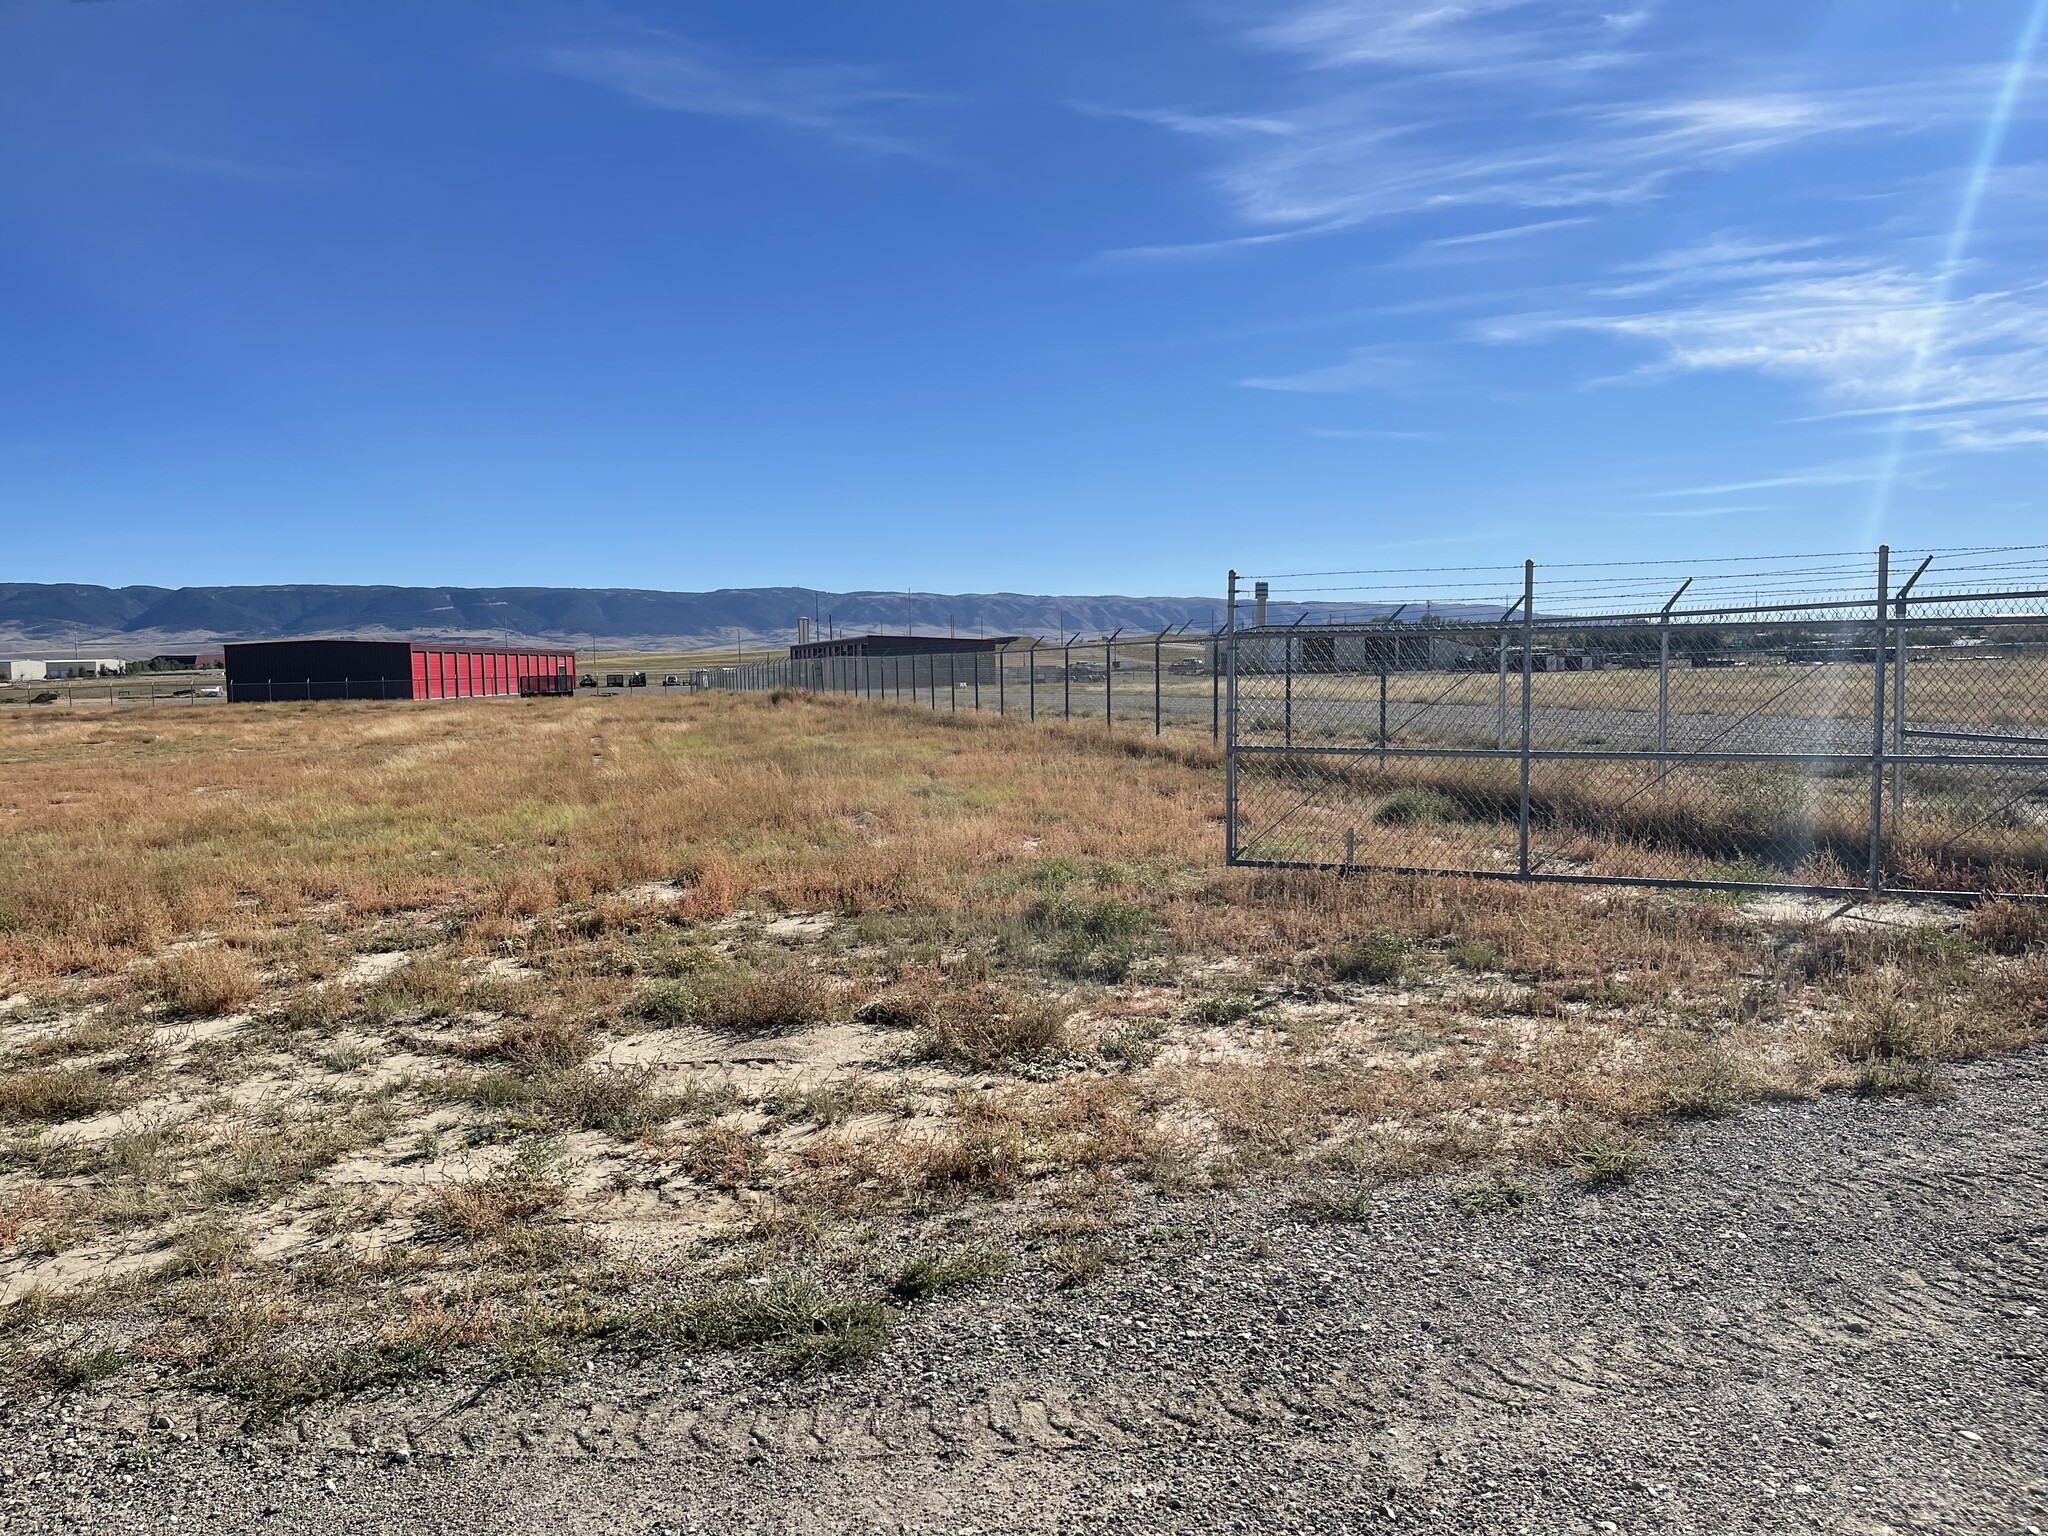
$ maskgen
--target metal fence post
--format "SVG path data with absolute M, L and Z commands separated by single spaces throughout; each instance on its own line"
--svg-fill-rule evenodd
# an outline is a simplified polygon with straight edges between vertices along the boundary
M 1229 674 L 1227 685 L 1227 730 L 1224 738 L 1226 790 L 1225 820 L 1226 840 L 1226 864 L 1235 864 L 1238 851 L 1238 796 L 1236 750 L 1237 741 L 1236 646 L 1235 614 L 1239 574 L 1234 569 L 1228 572 L 1224 651 Z
M 1284 708 L 1284 743 L 1292 746 L 1293 729 L 1293 682 L 1294 636 L 1291 629 L 1283 638 Z
M 999 714 L 999 718 L 1007 718 L 1006 693 L 1007 659 L 1008 647 L 1005 643 L 995 653 Z
M 1887 624 L 1889 605 L 1889 545 L 1880 545 L 1878 551 L 1877 594 L 1874 615 L 1874 686 L 1871 789 L 1870 794 L 1870 842 L 1867 877 L 1868 888 L 1874 893 L 1882 887 L 1882 841 L 1883 835 Z
M 1378 684 L 1378 743 L 1381 769 L 1385 769 L 1388 744 L 1388 664 L 1383 654 L 1380 666 Z
M 1669 684 L 1669 635 L 1671 611 L 1684 592 L 1691 584 L 1691 578 L 1687 578 L 1665 604 L 1660 614 L 1660 632 L 1659 697 L 1657 735 L 1658 765 L 1658 782 L 1661 786 L 1666 780 L 1668 771 Z
M 1660 618 L 1660 642 L 1657 725 L 1658 779 L 1659 784 L 1665 783 L 1668 769 L 1669 677 L 1669 617 L 1668 612 Z
M 1215 742 L 1223 740 L 1223 641 L 1213 634 L 1208 639 L 1208 739 Z
M 1035 724 L 1036 716 L 1036 673 L 1035 654 L 1039 644 L 1039 637 L 1033 635 L 1027 651 L 1027 672 L 1028 720 Z
M 950 712 L 957 713 L 958 707 L 957 663 L 957 652 L 948 652 L 949 701 Z
M 1902 759 L 1905 753 L 1906 679 L 1909 632 L 1906 627 L 1909 592 L 1932 563 L 1933 556 L 1929 554 L 1896 593 L 1896 620 L 1893 639 L 1892 784 L 1892 814 L 1895 820 L 1902 816 L 1904 784 Z
M 1153 655 L 1154 665 L 1154 717 L 1155 737 L 1162 735 L 1162 691 L 1161 672 L 1163 639 L 1164 631 L 1154 637 Z
M 1105 729 L 1113 729 L 1113 682 L 1115 666 L 1114 659 L 1114 643 L 1119 629 L 1105 639 Z
M 1508 694 L 1507 653 L 1508 647 L 1507 630 L 1504 624 L 1500 633 L 1498 651 L 1498 709 L 1496 750 L 1505 751 L 1507 742 Z
M 1519 872 L 1526 876 L 1531 872 L 1530 848 L 1531 801 L 1530 797 L 1533 685 L 1533 559 L 1525 562 L 1523 598 L 1522 694 L 1519 813 L 1518 818 Z
M 1062 678 L 1063 686 L 1063 718 L 1071 720 L 1071 670 L 1072 662 L 1071 653 L 1074 641 L 1070 639 L 1064 643 L 1063 652 Z

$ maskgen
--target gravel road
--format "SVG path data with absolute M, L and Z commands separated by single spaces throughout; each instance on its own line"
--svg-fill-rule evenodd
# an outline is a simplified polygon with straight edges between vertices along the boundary
M 852 1375 L 780 1382 L 746 1359 L 600 1364 L 570 1384 L 496 1387 L 475 1401 L 461 1383 L 326 1408 L 268 1438 L 246 1441 L 184 1405 L 13 1404 L 0 1411 L 0 1527 L 10 1531 L 353 1532 L 980 1532 L 1207 1531 L 1668 1532 L 2036 1532 L 2048 1527 L 2048 1264 L 2048 1052 L 1959 1069 L 1955 1099 L 1939 1105 L 1838 1097 L 1684 1129 L 1653 1172 L 1597 1195 L 1554 1182 L 1524 1211 L 1475 1218 L 1425 1184 L 1395 1190 L 1360 1224 L 1304 1223 L 1273 1192 L 1163 1202 L 1140 1213 L 1151 1229 L 1135 1261 L 1079 1291 L 1053 1292 L 1033 1270 L 911 1312 L 885 1356 Z

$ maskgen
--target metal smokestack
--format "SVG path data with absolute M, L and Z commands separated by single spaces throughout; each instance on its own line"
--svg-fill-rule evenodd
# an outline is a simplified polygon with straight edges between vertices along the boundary
M 1255 626 L 1262 627 L 1266 625 L 1269 593 L 1269 583 L 1263 579 L 1255 583 L 1254 593 L 1255 597 Z

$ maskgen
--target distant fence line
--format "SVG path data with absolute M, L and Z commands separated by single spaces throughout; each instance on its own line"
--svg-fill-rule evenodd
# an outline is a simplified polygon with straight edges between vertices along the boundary
M 1184 627 L 1155 633 L 965 645 L 912 653 L 789 658 L 693 670 L 687 674 L 692 688 L 742 691 L 799 690 L 918 705 L 942 712 L 981 711 L 1028 720 L 1048 718 L 1101 720 L 1108 729 L 1128 728 L 1163 734 L 1168 727 L 1201 729 L 1220 742 L 1224 728 L 1226 631 L 1192 631 Z

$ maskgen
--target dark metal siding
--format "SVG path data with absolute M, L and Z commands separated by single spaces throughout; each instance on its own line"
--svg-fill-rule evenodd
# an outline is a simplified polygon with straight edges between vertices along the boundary
M 233 644 L 226 647 L 229 699 L 247 702 L 342 698 L 465 698 L 573 691 L 574 653 L 449 644 L 333 639 Z
M 409 698 L 414 695 L 409 643 L 338 639 L 230 644 L 225 647 L 228 699 L 241 702 L 353 698 Z

